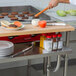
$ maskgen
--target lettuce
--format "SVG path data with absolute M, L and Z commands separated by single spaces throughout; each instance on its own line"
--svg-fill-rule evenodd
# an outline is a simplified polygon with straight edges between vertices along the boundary
M 64 11 L 62 10 L 58 10 L 56 11 L 57 15 L 58 15 L 62 17 L 64 17 L 68 14 Z

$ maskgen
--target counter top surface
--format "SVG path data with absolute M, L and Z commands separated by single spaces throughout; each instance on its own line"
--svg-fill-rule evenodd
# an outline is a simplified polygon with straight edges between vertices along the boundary
M 65 17 L 59 17 L 56 13 L 55 11 L 46 11 L 45 13 L 51 17 L 53 17 L 61 21 L 65 22 L 70 25 L 76 28 L 76 16 L 72 16 L 68 15 Z
M 74 27 L 70 26 L 71 25 L 61 26 L 48 26 L 45 28 L 35 27 L 30 24 L 26 24 L 28 25 L 25 25 L 24 29 L 20 30 L 10 30 L 3 28 L 0 27 L 0 37 L 3 36 L 11 36 L 20 35 L 31 34 L 35 34 L 46 33 L 57 32 L 61 32 L 70 31 L 74 31 Z

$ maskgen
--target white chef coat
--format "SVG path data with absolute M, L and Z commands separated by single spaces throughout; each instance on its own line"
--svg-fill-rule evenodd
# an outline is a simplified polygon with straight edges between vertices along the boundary
M 70 0 L 70 3 L 76 5 L 76 0 Z

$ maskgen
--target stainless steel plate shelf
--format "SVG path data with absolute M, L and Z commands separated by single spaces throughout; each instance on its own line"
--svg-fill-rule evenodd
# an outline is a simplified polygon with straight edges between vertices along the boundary
M 17 61 L 15 62 L 25 60 L 34 59 L 46 57 L 56 55 L 61 55 L 70 54 L 72 51 L 72 49 L 64 47 L 63 50 L 53 52 L 49 53 L 42 53 L 43 50 L 45 50 L 38 47 L 34 47 L 34 48 L 26 52 L 24 52 L 21 54 L 15 57 L 11 58 L 10 57 L 12 56 L 5 57 L 4 59 L 0 59 L 0 63 L 6 63 L 13 62 Z M 22 50 L 16 50 L 14 54 L 20 52 Z M 25 44 L 25 46 L 26 46 L 26 45 Z

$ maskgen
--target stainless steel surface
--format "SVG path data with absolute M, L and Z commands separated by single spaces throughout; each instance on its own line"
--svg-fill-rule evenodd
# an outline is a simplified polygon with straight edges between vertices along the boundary
M 65 22 L 65 23 L 69 24 L 75 28 L 76 30 L 76 21 L 69 21 Z
M 68 70 L 67 72 L 68 64 L 68 55 L 66 53 L 65 58 L 65 63 L 64 72 L 64 76 L 67 76 Z
M 29 47 L 17 53 L 10 56 L 11 58 L 12 56 L 12 58 L 20 55 L 28 51 L 34 47 L 32 46 Z
M 69 43 L 70 37 L 70 32 L 66 32 L 66 47 L 69 47 Z
M 46 76 L 47 72 L 47 57 L 44 57 L 43 60 L 43 74 L 45 74 Z
M 51 74 L 50 75 L 51 71 L 50 73 L 51 69 L 51 63 L 50 65 L 51 60 L 51 57 L 49 55 L 47 58 L 47 75 L 45 76 L 50 76 Z
M 39 12 L 40 11 L 35 8 L 31 6 L 15 6 L 9 7 L 11 6 L 7 7 L 0 7 L 0 13 L 5 12 L 9 12 L 7 13 L 11 14 L 11 12 L 18 12 L 20 14 L 24 11 L 29 11 L 27 12 L 34 13 L 35 14 Z M 44 13 L 42 13 L 39 17 L 39 19 L 43 20 L 47 20 L 47 22 L 48 22 L 52 21 L 50 17 Z M 30 19 L 20 20 L 22 19 L 16 15 L 16 17 L 20 18 L 19 19 L 19 21 L 26 23 L 30 23 L 32 19 L 28 18 Z M 6 16 L 2 19 L 0 19 L 1 20 L 8 20 L 10 22 L 14 22 L 10 20 L 11 19 L 7 17 L 9 16 Z M 32 18 L 33 18 L 33 17 L 32 16 Z
M 64 72 L 64 76 L 67 76 L 67 72 L 68 64 L 68 54 L 65 54 L 65 59 L 64 57 L 65 63 Z M 70 32 L 66 32 L 66 47 L 70 47 L 69 46 L 70 34 Z
M 41 58 L 51 56 L 57 55 L 61 55 L 70 54 L 72 51 L 72 49 L 64 47 L 63 50 L 55 52 L 47 53 L 42 53 L 43 49 L 42 49 L 38 47 L 34 47 L 34 50 L 27 51 L 25 54 L 25 52 L 21 55 L 13 58 L 7 57 L 3 59 L 0 59 L 0 63 L 8 63 L 18 61 L 27 60 Z M 14 54 L 21 51 L 22 50 L 16 50 Z M 26 44 L 25 46 L 27 46 Z

